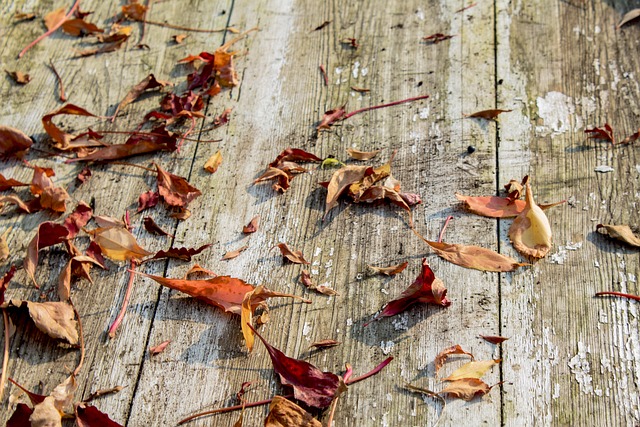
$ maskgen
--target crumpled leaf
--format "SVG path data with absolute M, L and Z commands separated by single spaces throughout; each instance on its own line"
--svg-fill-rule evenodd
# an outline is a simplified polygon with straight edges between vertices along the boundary
M 366 173 L 371 168 L 368 166 L 359 166 L 349 165 L 340 169 L 333 174 L 327 188 L 328 191 L 326 201 L 325 213 L 323 219 L 324 221 L 330 210 L 334 208 L 338 203 L 339 197 L 353 184 L 358 182 L 364 178 Z
M 94 406 L 82 403 L 78 403 L 75 408 L 75 421 L 78 427 L 123 427 L 123 426 L 110 419 L 108 415 L 100 411 Z
M 288 148 L 280 153 L 273 162 L 269 164 L 266 171 L 253 182 L 256 183 L 271 180 L 278 180 L 273 185 L 273 189 L 280 192 L 285 192 L 290 186 L 290 182 L 296 173 L 306 172 L 306 169 L 302 168 L 297 162 L 319 162 L 323 160 L 311 153 L 300 149 Z
M 334 340 L 330 339 L 326 339 L 326 340 L 315 341 L 309 345 L 309 348 L 313 347 L 317 349 L 320 349 L 333 347 L 338 345 L 342 343 L 341 342 Z
M 14 156 L 20 158 L 21 158 L 28 149 L 32 146 L 33 142 L 29 136 L 17 129 L 8 126 L 0 125 L 0 155 L 10 157 Z
M 443 379 L 443 381 L 455 381 L 466 378 L 475 378 L 479 379 L 490 369 L 495 365 L 500 363 L 502 360 L 485 360 L 483 361 L 472 361 L 465 364 L 457 369 L 446 378 Z
M 439 353 L 434 360 L 435 374 L 437 376 L 439 371 L 447 360 L 450 355 L 461 354 L 467 355 L 471 357 L 472 361 L 474 360 L 473 354 L 462 349 L 461 345 L 453 345 L 453 346 L 446 348 Z
M 591 139 L 598 139 L 611 142 L 613 144 L 615 144 L 615 139 L 612 127 L 606 122 L 603 127 L 595 127 L 592 129 L 587 129 L 583 132 L 589 134 Z
M 37 199 L 32 200 L 28 202 L 25 202 L 16 195 L 11 194 L 11 195 L 0 196 L 0 210 L 3 209 L 5 204 L 17 205 L 18 209 L 27 213 L 31 213 L 36 212 L 42 210 Z
M 61 272 L 58 279 L 58 295 L 62 301 L 68 301 L 70 297 L 70 290 L 72 277 L 74 276 L 72 273 L 74 269 L 81 268 L 84 266 L 96 265 L 100 267 L 104 267 L 97 260 L 89 256 L 80 255 L 76 255 L 69 260 Z M 81 269 L 82 272 L 82 276 L 88 279 L 92 283 L 94 283 L 88 273 L 88 269 L 86 270 Z
M 526 201 L 522 200 L 513 200 L 508 197 L 488 196 L 466 196 L 455 193 L 456 198 L 461 201 L 466 209 L 475 214 L 493 218 L 506 218 L 518 216 L 526 208 Z M 563 201 L 538 206 L 543 210 L 565 203 L 564 199 Z
M 334 109 L 326 111 L 323 116 L 316 128 L 317 131 L 329 129 L 331 125 L 338 121 L 342 120 L 347 115 L 345 108 L 346 104 L 341 107 Z
M 406 310 L 413 305 L 420 303 L 438 305 L 445 307 L 449 306 L 451 303 L 446 297 L 447 290 L 441 280 L 436 278 L 433 272 L 427 263 L 426 258 L 424 258 L 422 264 L 422 271 L 410 287 L 403 292 L 400 297 L 387 303 L 383 309 L 372 321 L 378 320 L 381 317 L 390 317 L 398 314 Z M 365 323 L 365 326 L 372 322 Z
M 39 330 L 51 337 L 57 339 L 64 340 L 73 345 L 78 344 L 79 335 L 78 334 L 74 311 L 70 304 L 63 302 L 45 302 L 41 303 L 14 299 L 2 304 L 2 308 L 15 308 L 21 310 L 26 309 L 35 325 Z
M 31 80 L 31 76 L 28 74 L 24 73 L 20 71 L 11 71 L 5 70 L 5 71 L 11 78 L 15 83 L 20 85 L 24 85 L 28 84 Z
M 202 194 L 199 190 L 188 183 L 185 178 L 169 173 L 163 169 L 156 163 L 158 191 L 160 195 L 168 205 L 176 207 L 185 207 L 193 200 Z
M 187 248 L 183 247 L 177 248 L 171 248 L 166 251 L 163 250 L 159 251 L 152 257 L 147 260 L 153 260 L 157 259 L 168 258 L 179 259 L 187 262 L 191 261 L 191 257 L 200 253 L 211 246 L 211 244 L 205 244 L 198 248 Z
M 10 281 L 13 277 L 16 271 L 16 267 L 13 264 L 10 268 L 0 280 L 0 305 L 3 305 L 5 301 L 5 293 L 8 285 Z
M 515 219 L 509 230 L 509 236 L 516 250 L 523 255 L 526 256 L 539 259 L 547 255 L 552 246 L 552 238 L 550 225 L 548 219 L 540 207 L 535 204 L 529 180 L 526 181 L 526 207 Z
M 243 226 L 243 228 L 242 232 L 245 234 L 249 234 L 257 232 L 259 227 L 260 215 L 255 215 L 246 226 Z
M 488 120 L 495 120 L 498 115 L 505 112 L 510 112 L 513 110 L 494 109 L 490 109 L 488 110 L 484 110 L 473 113 L 464 117 L 471 118 L 480 118 Z
M 636 8 L 631 10 L 625 14 L 620 22 L 617 26 L 618 29 L 625 25 L 626 24 L 636 20 L 636 19 L 640 17 L 640 8 Z
M 377 156 L 381 151 L 382 150 L 376 150 L 368 152 L 356 150 L 354 149 L 348 149 L 346 150 L 348 154 L 348 155 L 354 159 L 359 160 L 369 160 Z
M 442 390 L 437 394 L 447 394 L 454 397 L 469 401 L 478 396 L 483 396 L 490 392 L 493 386 L 489 386 L 482 380 L 475 378 L 466 378 L 451 382 Z
M 454 264 L 464 267 L 482 271 L 503 272 L 513 271 L 517 268 L 528 264 L 518 262 L 514 259 L 496 252 L 489 249 L 471 245 L 452 244 L 441 242 L 430 241 L 422 238 L 438 256 Z
M 96 117 L 95 115 L 80 107 L 73 104 L 66 104 L 54 111 L 45 114 L 42 118 L 42 123 L 46 133 L 50 136 L 54 143 L 54 147 L 60 150 L 66 151 L 76 149 L 90 147 L 102 147 L 104 144 L 93 138 L 94 134 L 89 133 L 76 136 L 63 131 L 53 123 L 53 118 L 59 115 L 72 115 L 92 117 Z
M 150 74 L 137 84 L 131 88 L 125 97 L 121 100 L 116 109 L 113 115 L 113 120 L 117 116 L 118 112 L 126 106 L 133 102 L 144 92 L 151 89 L 159 88 L 163 88 L 169 85 L 172 85 L 172 83 L 168 81 L 157 80 L 153 74 Z
M 90 56 L 108 52 L 112 52 L 121 48 L 131 35 L 132 27 L 128 26 L 121 26 L 115 23 L 108 35 L 97 34 L 96 38 L 102 46 L 77 52 L 77 56 L 82 57 Z
M 159 226 L 157 224 L 153 219 L 152 217 L 144 217 L 143 220 L 143 225 L 146 231 L 150 232 L 149 233 L 162 236 L 167 236 L 172 237 L 174 236 L 170 234 L 165 231 Z
M 269 409 L 269 413 L 264 423 L 264 427 L 322 427 L 322 424 L 309 413 L 294 403 L 280 396 L 275 396 L 272 400 Z
M 68 237 L 69 231 L 64 225 L 46 221 L 40 224 L 36 233 L 36 234 L 30 242 L 27 248 L 27 253 L 23 263 L 26 272 L 33 282 L 36 287 L 39 287 L 35 279 L 35 272 L 38 262 L 38 253 L 41 249 L 61 243 Z
M 301 251 L 295 251 L 290 248 L 286 243 L 280 243 L 276 245 L 280 250 L 282 255 L 292 263 L 301 264 L 311 264 L 306 260 L 305 260 L 303 255 Z
M 160 196 L 158 192 L 154 192 L 150 190 L 139 195 L 137 212 L 139 213 L 144 210 L 156 206 L 159 201 Z
M 339 394 L 346 390 L 346 386 L 341 378 L 330 372 L 322 372 L 317 368 L 306 361 L 294 359 L 287 356 L 279 350 L 273 347 L 256 331 L 251 327 L 253 331 L 263 343 L 270 355 L 274 370 L 280 377 L 282 383 L 293 387 L 294 393 L 294 397 L 312 407 L 319 408 L 327 408 Z
M 83 37 L 87 35 L 99 34 L 104 32 L 104 30 L 96 26 L 95 24 L 88 22 L 81 18 L 76 18 L 72 19 L 69 19 L 64 22 L 61 27 L 62 31 L 70 35 L 78 37 Z
M 501 336 L 489 336 L 481 335 L 479 336 L 488 342 L 494 344 L 499 344 L 509 339 L 509 338 Z
M 318 286 L 313 282 L 309 273 L 307 270 L 302 270 L 300 277 L 301 283 L 309 289 L 328 296 L 339 295 L 336 290 L 323 285 Z
M 29 419 L 32 427 L 62 427 L 62 416 L 65 412 L 64 409 L 71 404 L 75 392 L 78 386 L 73 374 L 55 388 L 50 395 L 45 398 L 42 402 L 34 406 L 33 411 Z
M 369 265 L 367 266 L 377 273 L 388 276 L 392 276 L 398 274 L 404 270 L 408 265 L 408 261 L 403 262 L 403 263 L 386 267 L 377 267 Z
M 66 209 L 66 202 L 71 198 L 64 188 L 55 186 L 53 182 L 50 178 L 47 170 L 34 165 L 34 173 L 30 187 L 30 192 L 38 198 L 40 206 L 44 209 L 49 209 L 55 212 L 63 213 Z
M 631 228 L 627 225 L 615 225 L 597 224 L 596 229 L 599 233 L 607 235 L 612 238 L 632 246 L 636 247 L 640 247 L 640 238 L 636 237 Z
M 79 232 L 88 222 L 92 218 L 93 214 L 91 207 L 81 200 L 72 213 L 67 216 L 63 222 L 63 226 L 68 229 L 68 234 L 67 238 L 71 239 L 75 237 Z
M 152 253 L 139 246 L 134 236 L 127 230 L 121 227 L 110 227 L 108 228 L 100 228 L 88 231 L 86 232 L 92 236 L 94 242 L 100 247 L 102 254 L 113 260 L 120 261 L 135 259 L 139 260 Z
M 210 173 L 215 173 L 222 162 L 222 156 L 220 151 L 218 151 L 208 159 L 205 164 L 204 167 L 205 170 Z

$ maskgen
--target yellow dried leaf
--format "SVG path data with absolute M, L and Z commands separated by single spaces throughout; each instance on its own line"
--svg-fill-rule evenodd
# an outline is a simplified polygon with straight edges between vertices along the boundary
M 526 256 L 539 259 L 547 255 L 552 246 L 552 238 L 550 225 L 548 219 L 541 208 L 535 203 L 529 181 L 527 179 L 526 186 L 526 205 L 524 210 L 517 216 L 509 230 L 509 236 L 516 250 L 523 255 Z
M 220 150 L 208 159 L 204 166 L 204 168 L 207 172 L 214 173 L 216 172 L 222 161 L 222 159 L 223 161 Z
M 484 361 L 472 361 L 467 363 L 456 370 L 448 377 L 443 379 L 443 381 L 454 381 L 466 378 L 475 378 L 479 379 L 490 369 L 495 365 L 500 363 L 502 360 L 486 360 Z
M 94 241 L 99 245 L 104 255 L 116 261 L 120 261 L 143 258 L 151 253 L 139 246 L 135 238 L 130 232 L 123 228 L 117 227 L 101 228 L 93 230 L 87 232 L 93 236 Z

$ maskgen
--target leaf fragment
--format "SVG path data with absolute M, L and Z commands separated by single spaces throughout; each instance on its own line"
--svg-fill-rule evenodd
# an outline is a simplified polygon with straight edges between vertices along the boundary
M 377 156 L 382 150 L 377 150 L 366 152 L 353 149 L 348 149 L 346 150 L 348 154 L 348 155 L 354 159 L 359 160 L 369 160 Z
M 473 354 L 462 349 L 461 345 L 453 345 L 453 346 L 446 348 L 439 353 L 434 360 L 435 374 L 437 376 L 439 371 L 445 363 L 450 355 L 461 354 L 470 356 L 472 361 L 474 360 Z
M 640 17 L 640 8 L 636 8 L 631 10 L 624 15 L 621 20 L 617 27 L 619 29 L 626 24 L 636 20 L 636 19 Z
M 346 105 L 343 106 L 336 109 L 329 110 L 325 112 L 321 120 L 316 128 L 317 131 L 329 129 L 335 122 L 342 120 L 346 117 L 346 113 L 345 109 Z
M 640 238 L 637 237 L 632 230 L 628 225 L 616 225 L 598 224 L 596 227 L 596 231 L 602 234 L 607 235 L 612 238 L 628 245 L 636 247 L 640 247 Z
M 242 252 L 246 250 L 249 246 L 250 245 L 246 244 L 245 245 L 237 249 L 228 252 L 223 255 L 222 260 L 228 260 L 233 259 L 239 256 Z
M 467 118 L 479 118 L 489 120 L 495 120 L 500 113 L 510 112 L 513 110 L 495 109 L 489 109 L 487 110 L 483 110 L 464 116 Z
M 134 259 L 140 260 L 151 253 L 139 246 L 134 236 L 127 230 L 121 227 L 111 227 L 107 228 L 100 228 L 86 232 L 93 236 L 93 241 L 100 247 L 102 254 L 116 261 L 122 261 Z
M 446 387 L 438 393 L 441 394 L 447 394 L 453 397 L 462 399 L 466 401 L 470 401 L 477 396 L 483 396 L 490 392 L 493 386 L 489 386 L 482 380 L 475 378 L 465 378 L 448 383 Z
M 168 205 L 176 207 L 185 207 L 193 200 L 202 194 L 198 189 L 189 184 L 185 178 L 169 173 L 156 164 L 158 191 L 160 195 Z
M 591 129 L 586 129 L 583 133 L 589 134 L 591 139 L 597 139 L 610 142 L 615 145 L 615 139 L 612 127 L 606 122 L 603 127 L 595 127 Z
M 157 252 L 152 258 L 146 260 L 153 260 L 166 258 L 179 259 L 187 262 L 191 261 L 192 256 L 196 255 L 200 253 L 211 246 L 211 244 L 205 244 L 198 248 L 187 248 L 183 247 L 177 248 L 171 248 L 166 251 L 162 250 Z
M 300 276 L 301 283 L 309 289 L 328 296 L 339 295 L 339 293 L 335 289 L 322 285 L 318 286 L 314 284 L 308 271 L 303 269 Z
M 15 83 L 20 85 L 24 85 L 28 84 L 31 80 L 31 76 L 28 74 L 24 73 L 20 71 L 12 71 L 4 70 L 7 74 Z
M 448 40 L 454 37 L 454 35 L 449 35 L 441 33 L 436 33 L 431 35 L 423 37 L 422 40 L 429 42 L 431 44 L 436 44 L 443 41 Z
M 322 427 L 322 424 L 309 413 L 299 406 L 281 396 L 275 396 L 272 400 L 269 408 L 269 412 L 264 422 L 264 427 Z
M 408 265 L 408 261 L 399 264 L 386 267 L 377 267 L 369 265 L 367 266 L 377 273 L 388 276 L 392 276 L 398 274 L 404 270 Z
M 245 234 L 249 234 L 257 232 L 259 228 L 260 216 L 256 214 L 245 227 L 244 225 L 243 228 L 242 232 Z
M 149 348 L 149 351 L 151 355 L 157 355 L 163 352 L 166 348 L 171 342 L 170 340 L 166 340 L 155 346 Z
M 218 151 L 208 159 L 205 164 L 204 167 L 205 170 L 210 173 L 215 173 L 222 162 L 222 156 L 220 151 Z
M 342 343 L 341 342 L 331 339 L 326 339 L 324 340 L 315 341 L 309 345 L 309 348 L 313 347 L 317 349 L 321 349 L 333 347 L 338 345 Z
M 156 206 L 159 201 L 160 196 L 158 192 L 155 192 L 150 190 L 139 195 L 137 212 L 139 213 L 144 210 Z
M 170 234 L 165 231 L 154 221 L 152 217 L 144 217 L 143 220 L 143 225 L 146 231 L 147 231 L 152 234 L 163 236 L 167 236 L 172 237 L 174 236 Z
M 4 125 L 0 125 L 0 155 L 8 157 L 16 157 L 21 158 L 24 154 L 31 146 L 33 142 L 29 136 L 17 129 Z
M 297 264 L 305 264 L 307 265 L 311 263 L 305 260 L 303 255 L 301 251 L 297 251 L 293 250 L 285 243 L 280 243 L 276 245 L 280 250 L 280 251 L 284 258 L 285 258 L 291 262 Z
M 94 406 L 83 403 L 78 403 L 75 407 L 75 420 L 78 427 L 123 427 L 123 426 L 110 419 L 108 415 L 100 411 Z
M 121 100 L 116 109 L 113 115 L 112 121 L 114 120 L 120 110 L 126 106 L 133 102 L 144 92 L 148 90 L 153 89 L 159 88 L 161 89 L 169 85 L 172 85 L 172 83 L 168 81 L 157 80 L 153 74 L 150 74 L 137 84 L 131 88 L 125 97 Z
M 509 338 L 501 336 L 489 336 L 481 335 L 479 336 L 488 342 L 494 344 L 499 344 L 509 339 Z
M 523 255 L 529 257 L 538 259 L 546 256 L 552 246 L 551 238 L 552 238 L 550 225 L 548 219 L 540 207 L 535 203 L 529 180 L 526 180 L 526 207 L 515 219 L 509 230 L 509 236 L 516 250 Z

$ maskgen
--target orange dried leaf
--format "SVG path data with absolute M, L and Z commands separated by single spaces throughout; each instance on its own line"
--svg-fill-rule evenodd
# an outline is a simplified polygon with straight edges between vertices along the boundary
M 509 338 L 501 336 L 490 336 L 480 335 L 480 337 L 492 344 L 499 344 L 509 339 Z
M 269 409 L 269 413 L 264 422 L 264 427 L 322 427 L 322 424 L 309 413 L 299 406 L 281 396 L 275 396 L 272 400 Z
M 509 230 L 509 236 L 516 250 L 523 255 L 538 259 L 544 257 L 550 250 L 552 246 L 552 238 L 550 225 L 548 219 L 540 207 L 535 202 L 529 181 L 527 179 L 526 186 L 526 207 L 515 219 Z
M 162 353 L 171 342 L 170 340 L 167 340 L 155 346 L 149 348 L 149 351 L 151 355 L 156 355 Z
M 222 162 L 222 156 L 220 151 L 218 151 L 208 159 L 205 164 L 204 167 L 205 170 L 210 173 L 215 173 Z
M 473 361 L 474 359 L 473 354 L 462 349 L 460 345 L 454 345 L 443 350 L 438 354 L 434 360 L 435 372 L 436 377 L 438 372 L 442 367 L 450 355 L 458 354 L 462 354 L 470 356 Z
M 259 227 L 260 215 L 255 215 L 245 227 L 244 225 L 242 232 L 245 234 L 249 234 L 257 232 Z
M 33 143 L 30 137 L 19 130 L 8 126 L 0 125 L 0 155 L 8 157 L 14 156 L 21 158 L 24 153 L 30 148 Z
M 178 34 L 172 36 L 173 41 L 177 44 L 181 44 L 188 36 L 187 34 Z
M 135 2 L 122 6 L 122 12 L 125 17 L 132 20 L 138 21 L 142 21 L 145 19 L 145 15 L 148 8 L 140 3 Z
M 235 250 L 230 251 L 224 254 L 224 255 L 221 260 L 228 260 L 233 259 L 237 257 L 245 250 L 249 247 L 248 244 L 247 244 Z
M 449 383 L 444 389 L 439 392 L 439 394 L 447 394 L 453 397 L 462 399 L 466 401 L 471 401 L 474 397 L 486 395 L 493 388 L 489 386 L 483 381 L 476 378 L 466 378 L 458 380 Z
M 373 158 L 377 156 L 381 151 L 382 150 L 376 150 L 368 152 L 361 151 L 352 149 L 348 149 L 346 150 L 348 154 L 348 155 L 354 159 L 359 160 L 368 160 Z
M 53 182 L 49 177 L 53 175 L 53 171 L 48 169 L 44 169 L 34 165 L 34 172 L 30 187 L 30 191 L 34 196 L 38 197 L 40 207 L 44 209 L 49 209 L 55 212 L 63 213 L 66 209 L 66 202 L 71 198 L 64 188 L 55 186 Z
M 295 251 L 290 248 L 286 243 L 280 243 L 276 245 L 280 250 L 282 255 L 292 263 L 301 264 L 310 264 L 310 262 L 306 261 L 301 251 Z
M 137 84 L 131 88 L 125 97 L 121 100 L 116 109 L 113 115 L 113 121 L 120 110 L 131 103 L 135 101 L 141 94 L 147 90 L 152 89 L 160 88 L 161 89 L 168 85 L 172 85 L 172 83 L 168 81 L 157 80 L 153 74 L 150 74 Z
M 53 123 L 52 118 L 59 115 L 72 115 L 92 117 L 96 117 L 95 115 L 80 107 L 73 104 L 67 104 L 54 111 L 45 114 L 42 118 L 42 123 L 46 133 L 50 136 L 54 143 L 55 148 L 65 151 L 75 149 L 90 147 L 96 147 L 103 146 L 102 143 L 93 138 L 94 134 L 90 133 L 77 136 L 64 132 Z
M 325 212 L 323 219 L 324 220 L 331 209 L 333 209 L 338 203 L 339 198 L 352 184 L 360 182 L 364 178 L 369 166 L 345 166 L 337 171 L 333 174 L 327 188 L 328 192 L 327 192 Z
M 627 225 L 612 225 L 598 224 L 595 230 L 602 234 L 605 234 L 612 238 L 632 246 L 636 247 L 640 247 L 640 238 L 636 237 L 631 228 Z
M 488 110 L 484 110 L 473 113 L 464 117 L 471 118 L 480 118 L 488 120 L 495 120 L 496 117 L 500 114 L 506 112 L 510 112 L 513 110 L 494 109 L 490 109 Z
M 471 246 L 441 242 L 430 241 L 423 239 L 438 256 L 454 264 L 464 267 L 482 271 L 503 272 L 513 271 L 519 267 L 529 265 L 525 263 L 520 263 L 512 258 L 488 249 L 476 246 Z
M 506 198 L 494 196 L 480 196 L 476 197 L 460 195 L 456 193 L 456 198 L 461 201 L 466 209 L 475 214 L 493 218 L 506 218 L 518 216 L 526 208 L 526 201 L 522 200 L 516 200 L 506 197 Z M 564 199 L 563 201 L 538 206 L 543 210 L 565 203 Z
M 406 261 L 398 265 L 394 265 L 387 267 L 377 267 L 369 265 L 367 266 L 376 272 L 376 273 L 388 276 L 392 276 L 398 274 L 404 270 L 408 265 L 408 261 Z
M 199 190 L 188 183 L 185 178 L 171 174 L 164 170 L 156 163 L 158 191 L 168 205 L 178 207 L 184 208 L 193 200 L 202 194 Z
M 66 20 L 66 9 L 63 7 L 50 12 L 44 16 L 43 20 L 46 28 L 50 30 L 56 27 L 60 22 Z
M 443 379 L 443 381 L 454 381 L 466 378 L 475 378 L 479 379 L 490 369 L 495 365 L 500 363 L 502 360 L 485 360 L 483 361 L 472 361 L 465 364 L 457 369 L 446 378 Z
M 93 241 L 102 249 L 102 254 L 113 260 L 120 261 L 135 259 L 139 260 L 152 253 L 139 246 L 134 236 L 127 230 L 121 227 L 112 227 L 108 228 L 100 228 L 86 232 L 93 236 Z
M 88 35 L 103 33 L 105 30 L 98 28 L 95 24 L 84 21 L 84 19 L 76 18 L 67 20 L 63 23 L 61 27 L 64 32 L 70 35 L 78 37 L 82 37 Z

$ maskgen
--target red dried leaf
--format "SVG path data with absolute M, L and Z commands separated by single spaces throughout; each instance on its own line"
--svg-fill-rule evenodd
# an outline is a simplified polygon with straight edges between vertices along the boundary
M 312 407 L 319 408 L 327 408 L 339 394 L 343 392 L 347 388 L 341 378 L 330 372 L 322 372 L 317 368 L 305 361 L 295 359 L 288 357 L 279 350 L 273 347 L 252 327 L 250 327 L 263 343 L 270 355 L 275 372 L 279 374 L 282 384 L 292 386 L 294 390 L 294 397 Z
M 400 297 L 387 303 L 384 308 L 372 321 L 384 317 L 390 317 L 398 314 L 406 310 L 413 305 L 420 303 L 438 305 L 445 307 L 449 306 L 451 303 L 446 297 L 447 290 L 442 282 L 436 278 L 433 272 L 428 265 L 425 257 L 422 264 L 422 272 L 416 279 L 413 284 L 402 293 Z M 365 326 L 370 323 L 369 321 Z
M 307 171 L 295 162 L 318 162 L 323 161 L 319 157 L 300 149 L 287 148 L 278 155 L 274 161 L 269 164 L 267 170 L 253 182 L 256 183 L 269 180 L 278 180 L 273 186 L 274 190 L 281 192 L 285 192 L 290 187 L 290 182 L 293 178 L 295 174 Z
M 230 251 L 224 254 L 222 258 L 222 260 L 228 260 L 233 259 L 237 257 L 250 246 L 247 244 L 235 250 Z
M 138 202 L 138 206 L 137 211 L 138 213 L 146 209 L 151 208 L 157 205 L 159 201 L 160 196 L 158 192 L 154 192 L 150 190 L 141 194 L 139 197 Z
M 13 277 L 16 271 L 16 269 L 15 265 L 12 265 L 11 267 L 0 280 L 0 305 L 4 305 L 5 299 L 4 295 L 10 281 Z
M 356 49 L 360 46 L 359 45 L 356 38 L 345 38 L 341 40 L 340 39 L 340 43 L 344 45 L 348 45 L 350 47 L 354 49 Z
M 458 354 L 462 354 L 470 356 L 471 360 L 475 360 L 473 354 L 462 349 L 460 345 L 454 345 L 443 350 L 438 354 L 434 360 L 435 374 L 437 376 L 439 371 L 447 360 L 450 355 Z
M 245 227 L 244 225 L 242 232 L 245 234 L 249 234 L 257 232 L 259 227 L 260 215 L 255 215 Z
M 380 274 L 388 276 L 392 276 L 398 274 L 404 270 L 408 265 L 408 260 L 400 264 L 387 267 L 377 267 L 369 265 L 368 267 Z
M 64 32 L 70 35 L 78 37 L 83 37 L 89 35 L 99 34 L 104 32 L 104 30 L 99 28 L 95 24 L 87 22 L 80 18 L 75 18 L 67 20 L 63 23 L 61 27 Z
M 92 138 L 93 134 L 91 135 L 76 136 L 63 131 L 53 123 L 53 118 L 59 115 L 73 115 L 91 117 L 96 117 L 95 115 L 80 107 L 73 104 L 66 104 L 56 110 L 46 114 L 42 118 L 42 123 L 46 133 L 50 136 L 54 143 L 54 147 L 63 151 L 89 147 L 96 147 L 103 146 L 102 143 Z
M 442 33 L 436 33 L 431 35 L 423 37 L 422 40 L 429 42 L 431 43 L 429 44 L 436 44 L 443 41 L 450 39 L 454 37 L 454 35 L 446 35 Z
M 87 167 L 86 167 L 82 169 L 82 171 L 76 176 L 77 181 L 81 184 L 86 182 L 92 175 L 91 170 Z
M 499 344 L 509 339 L 509 338 L 501 336 L 490 336 L 480 335 L 480 337 L 489 342 L 493 344 Z
M 466 209 L 475 214 L 493 218 L 508 218 L 517 216 L 526 208 L 526 202 L 523 200 L 514 200 L 508 197 L 504 198 L 495 196 L 480 196 L 476 197 L 460 195 L 456 193 L 456 198 L 461 201 Z M 554 202 L 556 203 L 538 205 L 541 209 L 545 210 L 564 203 L 567 201 Z
M 153 74 L 149 74 L 149 75 L 131 89 L 118 105 L 113 115 L 112 121 L 114 120 L 120 110 L 129 104 L 135 101 L 141 94 L 147 90 L 158 88 L 163 88 L 168 85 L 172 85 L 172 82 L 157 80 Z
M 96 407 L 82 403 L 78 403 L 75 408 L 75 421 L 78 427 L 123 427 L 123 426 L 110 419 L 108 415 L 98 410 Z
M 206 244 L 196 249 L 194 248 L 187 248 L 183 247 L 179 248 L 171 248 L 166 251 L 162 250 L 156 253 L 153 257 L 147 260 L 154 260 L 158 259 L 167 258 L 179 259 L 187 262 L 191 261 L 191 257 L 200 253 L 211 246 L 211 244 Z
M 316 128 L 319 131 L 325 129 L 329 129 L 335 122 L 343 120 L 347 114 L 345 108 L 346 105 L 343 106 L 336 109 L 326 111 L 323 116 Z
M 621 144 L 629 144 L 634 142 L 640 138 L 640 128 L 638 131 L 631 135 L 627 137 L 622 141 L 621 140 Z
M 162 353 L 171 342 L 170 340 L 167 340 L 155 346 L 149 348 L 149 351 L 151 355 L 156 355 Z
M 20 158 L 23 156 L 26 151 L 30 148 L 33 143 L 30 137 L 19 130 L 8 126 L 0 125 L 0 155 L 8 157 L 14 156 Z
M 326 340 L 315 341 L 309 345 L 309 348 L 313 347 L 317 349 L 321 349 L 333 347 L 338 345 L 342 343 L 341 342 L 334 340 L 330 339 L 326 339 Z
M 50 177 L 49 170 L 34 166 L 34 174 L 30 186 L 30 190 L 33 195 L 39 198 L 39 203 L 42 208 L 62 213 L 66 210 L 66 203 L 70 198 L 67 192 L 61 187 L 56 187 Z
M 301 251 L 295 251 L 290 248 L 286 243 L 281 243 L 276 245 L 280 250 L 282 255 L 292 263 L 301 264 L 310 264 L 310 262 L 306 261 Z
M 58 224 L 51 222 L 44 222 L 39 225 L 38 230 L 28 246 L 26 256 L 24 260 L 24 268 L 36 287 L 39 287 L 35 279 L 35 272 L 38 262 L 38 253 L 41 249 L 61 243 L 68 237 L 69 231 L 64 225 Z
M 232 113 L 233 108 L 229 107 L 224 110 L 220 115 L 214 118 L 213 123 L 214 128 L 217 128 L 224 125 L 228 123 L 230 118 L 229 118 L 231 111 Z
M 272 167 L 277 167 L 284 162 L 320 162 L 323 160 L 311 153 L 305 151 L 301 149 L 293 148 L 287 148 L 280 153 L 273 162 L 268 165 Z
M 81 201 L 77 206 L 74 211 L 65 218 L 63 225 L 68 231 L 68 239 L 74 238 L 79 232 L 88 222 L 93 216 L 93 212 L 90 206 L 85 203 Z
M 164 170 L 156 163 L 158 191 L 168 205 L 178 207 L 185 207 L 193 200 L 202 194 L 199 190 L 188 183 L 185 178 L 171 174 Z
M 490 109 L 488 110 L 484 110 L 473 113 L 469 115 L 465 115 L 465 117 L 470 118 L 480 118 L 488 120 L 495 120 L 498 115 L 505 112 L 510 112 L 513 110 L 494 109 Z
M 149 233 L 157 235 L 173 237 L 174 236 L 170 234 L 161 229 L 153 219 L 154 218 L 148 217 L 144 217 L 143 219 L 143 223 L 144 227 Z
M 106 266 L 105 260 L 100 247 L 97 243 L 92 241 L 89 245 L 85 251 L 86 255 L 96 260 L 99 265 L 104 269 L 108 269 Z
M 593 139 L 598 139 L 611 142 L 613 144 L 615 144 L 615 140 L 612 127 L 606 122 L 603 127 L 596 127 L 592 129 L 588 129 L 583 132 L 590 135 L 588 136 Z
M 31 426 L 30 417 L 33 411 L 29 406 L 23 403 L 18 403 L 15 410 L 11 416 L 6 423 L 6 427 L 26 427 Z M 45 395 L 42 399 L 44 400 Z
M 14 187 L 23 186 L 27 186 L 30 184 L 20 182 L 14 179 L 9 179 L 5 178 L 1 173 L 0 176 L 0 191 L 5 191 L 10 189 Z

